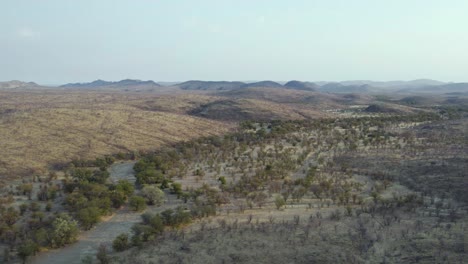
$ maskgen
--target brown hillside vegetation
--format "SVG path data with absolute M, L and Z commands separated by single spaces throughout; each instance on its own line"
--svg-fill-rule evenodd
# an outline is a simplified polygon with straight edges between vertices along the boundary
M 308 91 L 268 88 L 263 87 L 261 88 L 249 88 L 238 90 L 223 92 L 219 94 L 231 98 L 246 98 L 271 101 L 276 103 L 298 105 L 296 104 L 308 105 L 309 108 L 321 109 L 328 108 L 341 108 L 345 105 L 366 104 L 374 100 L 372 96 L 360 94 L 332 94 Z
M 332 107 L 325 102 L 321 103 L 319 98 L 316 104 L 301 101 L 300 95 L 296 96 L 294 91 L 277 92 L 278 89 L 272 89 L 271 97 L 260 97 L 255 94 L 248 93 L 241 97 L 231 96 L 230 94 L 218 93 L 206 93 L 202 92 L 178 94 L 167 94 L 156 97 L 148 98 L 144 100 L 131 102 L 130 104 L 141 109 L 151 111 L 159 111 L 192 115 L 216 120 L 229 121 L 254 120 L 291 119 L 317 118 L 327 116 L 322 110 Z M 289 104 L 283 103 L 282 101 L 288 101 L 299 102 Z M 265 88 L 260 88 L 266 90 L 261 93 L 270 93 L 269 89 Z M 293 96 L 296 99 L 288 99 Z M 336 103 L 333 107 L 337 107 Z
M 145 98 L 158 96 L 154 94 L 107 93 L 68 91 L 0 91 L 0 148 L 2 152 L 0 159 L 0 175 L 11 176 L 43 171 L 51 164 L 71 161 L 78 158 L 91 158 L 114 153 L 153 149 L 164 144 L 192 138 L 226 132 L 232 125 L 219 122 L 181 114 L 155 111 L 147 111 L 133 106 Z
M 313 107 L 309 107 L 304 105 L 290 105 L 255 99 L 224 99 L 202 105 L 189 112 L 190 114 L 217 120 L 234 120 L 238 121 L 243 120 L 270 120 L 279 119 L 283 120 L 290 119 L 296 120 L 298 119 L 324 117 L 327 115 Z
M 166 87 L 152 93 L 80 89 L 17 89 L 0 91 L 0 148 L 4 152 L 0 159 L 0 175 L 12 176 L 44 171 L 52 165 L 69 162 L 74 159 L 86 159 L 121 152 L 142 151 L 154 149 L 164 144 L 225 132 L 234 126 L 236 122 L 246 120 L 295 120 L 328 117 L 334 115 L 329 109 L 345 109 L 355 105 L 366 107 L 373 100 L 372 96 L 351 94 L 328 94 L 315 92 L 272 88 L 247 88 L 233 91 L 212 93 L 202 91 L 192 92 L 182 91 L 175 87 Z

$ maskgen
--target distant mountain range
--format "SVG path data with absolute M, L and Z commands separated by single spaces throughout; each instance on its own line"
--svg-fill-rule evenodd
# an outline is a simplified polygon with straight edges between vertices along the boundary
M 435 93 L 451 93 L 464 92 L 468 92 L 468 83 L 450 83 L 446 84 L 427 86 L 423 86 L 419 87 L 407 88 L 397 91 L 399 92 L 414 92 Z
M 85 89 L 93 89 L 142 90 L 153 91 L 157 88 L 162 87 L 169 89 L 178 88 L 182 90 L 221 91 L 227 91 L 251 88 L 272 88 L 333 93 L 432 93 L 437 94 L 468 93 L 468 83 L 446 83 L 434 80 L 427 79 L 423 79 L 408 81 L 392 81 L 384 82 L 365 80 L 334 82 L 306 82 L 294 80 L 283 83 L 285 84 L 268 80 L 255 82 L 225 81 L 210 81 L 192 80 L 180 83 L 166 83 L 160 84 L 151 80 L 146 81 L 130 79 L 126 79 L 115 82 L 111 81 L 97 80 L 86 83 L 69 83 L 58 87 L 62 88 Z M 18 88 L 29 89 L 43 87 L 33 82 L 10 81 L 8 82 L 0 82 L 0 89 L 11 89 Z
M 147 86 L 158 87 L 162 86 L 153 81 L 149 80 L 150 81 L 145 81 L 130 79 L 126 79 L 119 81 L 115 82 L 111 82 L 102 80 L 97 80 L 92 82 L 86 83 L 69 83 L 61 86 L 59 87 L 66 88 L 101 88 L 106 87 L 111 88 L 109 87 L 116 88 L 122 88 L 134 86 Z
M 238 82 L 216 81 L 206 81 L 193 80 L 174 85 L 184 90 L 209 90 L 213 91 L 218 90 L 231 90 L 247 88 L 256 87 L 280 88 L 284 87 L 280 84 L 272 81 L 263 81 L 250 83 Z
M 385 88 L 394 87 L 408 87 L 406 88 L 414 87 L 433 86 L 446 84 L 446 83 L 439 81 L 428 79 L 417 79 L 419 80 L 403 81 L 377 81 L 365 80 L 343 81 L 339 83 L 346 86 L 352 86 L 369 85 L 373 87 L 381 87 Z
M 446 83 L 438 81 L 426 79 L 409 81 L 396 81 L 382 82 L 359 80 L 361 81 L 326 82 L 304 82 L 295 80 L 287 82 L 283 85 L 277 82 L 271 81 L 263 81 L 250 83 L 238 82 L 214 81 L 189 81 L 173 85 L 184 90 L 226 91 L 227 90 L 233 90 L 249 88 L 278 88 L 298 90 L 323 92 L 332 93 L 384 93 L 388 92 L 411 93 L 443 93 L 464 92 L 468 92 L 468 83 Z

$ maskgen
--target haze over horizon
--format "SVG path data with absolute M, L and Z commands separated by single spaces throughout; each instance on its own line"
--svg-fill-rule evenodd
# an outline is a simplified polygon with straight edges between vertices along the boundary
M 346 1 L 216 1 L 212 0 L 192 1 L 109 1 L 18 0 L 4 3 L 0 27 L 0 81 L 14 80 L 33 81 L 42 84 L 61 84 L 71 82 L 88 82 L 98 79 L 114 81 L 126 78 L 161 81 L 210 80 L 302 80 L 306 81 L 383 80 L 411 80 L 424 78 L 450 82 L 467 82 L 466 73 L 468 66 L 468 37 L 466 33 L 468 2 L 461 0 L 435 1 L 374 1 L 368 0 Z

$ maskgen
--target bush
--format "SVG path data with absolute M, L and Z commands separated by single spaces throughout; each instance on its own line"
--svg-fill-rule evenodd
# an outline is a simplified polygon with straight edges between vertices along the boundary
M 75 242 L 77 238 L 78 234 L 78 223 L 74 220 L 67 214 L 61 214 L 54 220 L 52 224 L 53 230 L 50 237 L 51 241 L 51 246 L 55 248 L 62 247 L 67 244 Z
M 222 186 L 226 185 L 226 178 L 223 176 L 222 176 L 218 178 L 218 180 Z
M 113 249 L 118 252 L 124 251 L 130 247 L 128 234 L 121 234 L 115 238 L 112 245 Z
M 185 211 L 183 207 L 178 207 L 175 211 L 171 209 L 168 209 L 162 212 L 161 212 L 160 216 L 162 221 L 164 225 L 174 227 L 178 227 L 185 224 L 189 224 L 192 220 L 192 218 L 190 212 Z
M 27 240 L 21 244 L 18 249 L 18 256 L 22 259 L 23 263 L 26 263 L 26 259 L 30 256 L 34 255 L 38 252 L 39 248 L 37 244 L 30 240 Z
M 158 213 L 157 215 L 153 216 L 150 220 L 149 225 L 154 229 L 155 233 L 161 234 L 164 230 L 164 224 L 162 219 Z
M 100 261 L 98 262 L 102 264 L 106 264 L 110 263 L 110 257 L 108 255 L 106 246 L 104 244 L 100 244 L 102 245 L 99 245 L 97 255 L 96 253 L 96 258 Z
M 127 180 L 121 180 L 117 183 L 116 188 L 116 189 L 119 193 L 120 192 L 124 193 L 126 197 L 127 197 L 133 194 L 134 190 L 134 185 Z
M 122 192 L 115 190 L 111 192 L 110 193 L 110 199 L 114 208 L 120 208 L 125 202 L 127 198 L 127 196 Z
M 132 196 L 130 199 L 129 204 L 130 208 L 135 211 L 143 211 L 145 208 L 146 210 L 146 201 L 144 197 L 138 196 Z
M 77 219 L 80 221 L 81 225 L 85 230 L 89 230 L 91 228 L 97 223 L 100 221 L 101 214 L 99 208 L 95 207 L 87 207 L 89 208 L 84 208 L 78 211 L 77 215 Z
M 276 207 L 278 210 L 286 204 L 286 203 L 283 197 L 281 196 L 277 196 L 275 199 L 275 203 Z
M 165 196 L 164 197 L 164 192 L 156 186 L 152 185 L 147 185 L 143 187 L 142 192 L 142 196 L 147 199 L 146 200 L 148 204 L 153 205 L 160 206 L 163 204 Z
M 172 183 L 171 187 L 171 191 L 173 194 L 177 194 L 178 198 L 182 193 L 182 187 L 180 183 Z

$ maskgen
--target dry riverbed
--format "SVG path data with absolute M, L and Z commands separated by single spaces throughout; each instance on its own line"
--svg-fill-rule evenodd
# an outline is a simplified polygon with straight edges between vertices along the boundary
M 77 242 L 64 248 L 41 253 L 31 259 L 31 263 L 44 264 L 65 263 L 69 264 L 82 263 L 82 259 L 89 255 L 94 257 L 100 244 L 105 244 L 111 249 L 112 242 L 116 236 L 122 233 L 130 233 L 132 226 L 136 223 L 140 222 L 142 212 L 134 212 L 125 207 L 115 212 L 111 217 L 104 219 L 102 223 L 97 224 L 94 228 L 81 234 Z M 117 181 L 122 179 L 126 179 L 135 183 L 135 178 L 133 168 L 134 162 L 124 162 L 112 165 L 109 169 L 111 181 Z M 166 200 L 165 204 L 159 207 L 148 207 L 147 212 L 157 213 L 170 208 L 176 208 L 181 202 L 174 195 L 166 194 Z

